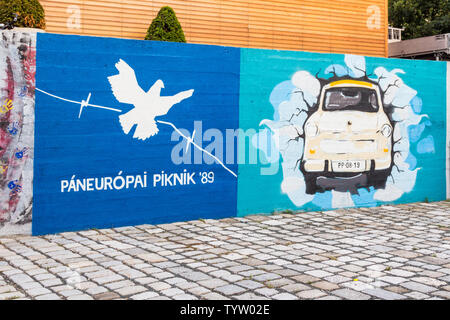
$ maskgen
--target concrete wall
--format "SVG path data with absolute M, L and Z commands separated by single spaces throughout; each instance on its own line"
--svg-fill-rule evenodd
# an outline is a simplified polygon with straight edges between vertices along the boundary
M 65 231 L 239 216 L 283 210 L 305 211 L 441 200 L 446 199 L 447 133 L 447 64 L 442 62 L 401 60 L 345 55 L 252 49 L 47 34 L 37 36 L 37 72 L 35 102 L 33 235 Z
M 0 34 L 0 135 L 0 235 L 4 235 L 31 232 L 31 224 L 33 191 L 32 187 L 33 175 L 34 129 L 34 110 L 36 59 L 36 33 L 3 31 Z

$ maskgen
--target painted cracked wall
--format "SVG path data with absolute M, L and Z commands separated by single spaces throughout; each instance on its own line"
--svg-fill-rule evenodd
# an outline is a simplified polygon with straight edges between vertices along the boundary
M 348 55 L 335 55 L 242 49 L 241 56 L 240 128 L 258 133 L 249 133 L 250 151 L 258 154 L 258 165 L 239 165 L 239 178 L 238 215 L 269 212 L 276 210 L 326 210 L 345 207 L 376 206 L 381 204 L 439 200 L 445 199 L 446 137 L 446 63 L 438 62 L 370 58 Z
M 34 98 L 36 63 L 36 33 L 2 31 L 0 41 L 0 165 L 0 235 L 6 235 L 22 233 L 29 234 L 31 230 L 32 207 L 33 191 L 32 185 L 33 177 L 34 127 Z

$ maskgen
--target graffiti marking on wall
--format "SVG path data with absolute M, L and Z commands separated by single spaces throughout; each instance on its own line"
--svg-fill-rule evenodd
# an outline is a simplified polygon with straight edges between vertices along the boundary
M 122 112 L 122 110 L 117 109 L 108 107 L 90 104 L 89 101 L 91 97 L 91 94 L 89 93 L 87 100 L 77 101 L 71 100 L 54 95 L 38 88 L 35 89 L 40 92 L 50 96 L 57 99 L 71 103 L 80 105 L 80 110 L 79 117 L 80 119 L 83 110 L 87 107 L 99 108 L 116 112 Z
M 8 99 L 6 99 L 0 108 L 0 112 L 3 113 L 4 113 L 8 112 L 14 108 L 12 100 Z
M 0 165 L 0 174 L 5 174 L 7 172 L 8 166 L 9 165 Z
M 34 110 L 34 92 L 36 67 L 35 52 L 36 35 L 24 32 L 10 31 L 2 31 L 0 42 L 0 99 L 1 103 L 0 120 L 3 124 L 0 129 L 0 235 L 21 233 L 26 234 L 31 233 L 31 224 L 33 189 Z

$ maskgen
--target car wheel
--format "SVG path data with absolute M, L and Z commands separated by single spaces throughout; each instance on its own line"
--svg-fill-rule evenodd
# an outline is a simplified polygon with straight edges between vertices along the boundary
M 306 189 L 306 194 L 313 195 L 317 193 L 317 175 L 315 174 L 305 173 L 304 175 L 305 179 Z
M 390 171 L 388 171 L 384 170 L 386 171 L 374 172 L 372 173 L 369 178 L 369 185 L 373 186 L 376 189 L 385 189 L 386 187 L 387 180 L 390 174 Z

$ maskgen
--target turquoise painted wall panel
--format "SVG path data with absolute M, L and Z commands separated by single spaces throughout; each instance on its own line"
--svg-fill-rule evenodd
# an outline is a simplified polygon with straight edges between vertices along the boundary
M 349 55 L 339 55 L 267 50 L 241 49 L 240 118 L 240 128 L 247 133 L 247 139 L 241 137 L 239 151 L 258 155 L 257 163 L 240 162 L 238 188 L 238 215 L 269 213 L 276 210 L 326 210 L 345 207 L 377 206 L 382 204 L 445 200 L 446 64 L 441 62 L 372 58 Z

